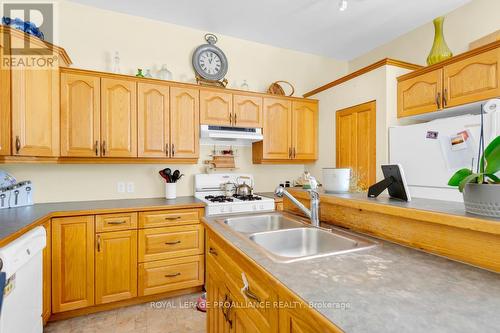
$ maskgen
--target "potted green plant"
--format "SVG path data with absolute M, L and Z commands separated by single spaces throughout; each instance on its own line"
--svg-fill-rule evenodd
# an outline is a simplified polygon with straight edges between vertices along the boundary
M 500 170 L 500 136 L 497 136 L 485 149 L 480 159 L 478 168 L 474 174 L 473 169 L 464 168 L 457 171 L 449 180 L 448 185 L 453 186 L 458 186 L 459 190 L 463 193 L 465 207 L 466 211 L 475 214 L 492 217 L 500 218 L 500 178 L 496 175 Z

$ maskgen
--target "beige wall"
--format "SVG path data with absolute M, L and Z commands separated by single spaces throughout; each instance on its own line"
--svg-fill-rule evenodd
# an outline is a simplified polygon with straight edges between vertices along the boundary
M 395 124 L 397 120 L 396 116 L 397 110 L 396 98 L 397 84 L 396 77 L 404 74 L 409 71 L 393 66 L 383 66 L 311 97 L 320 100 L 319 133 L 319 158 L 315 164 L 306 165 L 306 169 L 321 180 L 321 168 L 336 166 L 336 121 L 335 117 L 338 110 L 375 100 L 376 104 L 376 150 L 377 178 L 381 177 L 380 164 L 388 163 L 388 127 Z
M 98 70 L 110 70 L 110 60 L 116 49 L 120 52 L 122 72 L 132 75 L 137 67 L 159 69 L 164 62 L 173 73 L 175 80 L 194 80 L 190 61 L 193 49 L 204 42 L 203 36 L 206 32 L 98 9 L 68 2 L 60 2 L 58 8 L 58 44 L 65 48 L 72 59 L 75 67 Z M 1 167 L 21 180 L 31 179 L 35 186 L 35 202 L 44 202 L 127 198 L 134 197 L 157 197 L 165 195 L 161 179 L 157 174 L 158 170 L 165 167 L 178 168 L 187 176 L 179 184 L 178 195 L 193 195 L 193 175 L 203 171 L 202 161 L 208 158 L 209 147 L 202 147 L 199 165 L 6 165 Z M 218 45 L 225 51 L 229 61 L 229 71 L 227 75 L 231 86 L 238 87 L 245 78 L 253 91 L 264 91 L 271 82 L 282 79 L 290 81 L 294 84 L 299 95 L 346 73 L 347 63 L 312 55 L 219 35 Z M 287 165 L 261 166 L 251 164 L 251 147 L 241 149 L 237 163 L 241 172 L 252 173 L 256 179 L 256 190 L 261 191 L 271 191 L 279 181 L 295 179 L 304 171 L 304 165 Z M 118 181 L 135 182 L 135 193 L 117 193 L 117 185 Z
M 455 10 L 446 15 L 444 27 L 445 40 L 454 54 L 458 54 L 468 50 L 469 43 L 497 30 L 500 29 L 500 0 L 472 0 L 470 3 Z M 402 60 L 418 64 L 425 65 L 428 54 L 432 46 L 434 34 L 434 28 L 432 22 L 428 23 L 402 36 L 355 59 L 349 62 L 349 66 L 350 72 L 387 57 Z

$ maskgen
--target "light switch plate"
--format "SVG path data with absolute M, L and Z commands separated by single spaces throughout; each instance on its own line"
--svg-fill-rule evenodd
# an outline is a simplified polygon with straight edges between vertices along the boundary
M 133 193 L 135 190 L 135 186 L 134 182 L 128 182 L 127 185 L 127 192 L 129 193 Z

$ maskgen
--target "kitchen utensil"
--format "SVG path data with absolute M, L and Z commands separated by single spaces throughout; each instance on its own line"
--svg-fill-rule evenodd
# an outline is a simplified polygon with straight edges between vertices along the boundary
M 221 184 L 221 189 L 223 192 L 225 196 L 230 197 L 232 196 L 235 190 L 236 186 L 235 184 L 230 182 L 226 182 L 226 183 Z
M 175 170 L 172 175 L 172 181 L 173 183 L 177 182 L 177 179 L 178 181 L 180 175 L 180 171 L 179 170 Z
M 171 182 L 170 181 L 170 180 L 169 176 L 166 175 L 164 171 L 165 170 L 160 170 L 159 173 L 162 178 L 164 178 L 167 183 Z
M 253 183 L 252 186 L 251 186 L 245 183 L 245 181 L 243 180 L 243 183 L 240 184 L 240 180 L 247 179 L 251 181 L 251 178 L 246 176 L 240 176 L 239 178 L 238 176 L 235 186 L 235 194 L 239 196 L 247 196 L 252 194 L 253 192 Z
M 172 175 L 171 170 L 170 168 L 166 168 L 163 170 L 168 179 L 167 182 L 171 183 L 172 181 Z
M 323 175 L 322 179 L 324 188 L 328 192 L 348 192 L 350 185 L 351 169 L 347 168 L 323 168 Z

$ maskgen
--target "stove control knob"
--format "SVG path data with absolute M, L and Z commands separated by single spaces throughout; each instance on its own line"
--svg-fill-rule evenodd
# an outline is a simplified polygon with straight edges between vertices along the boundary
M 253 205 L 252 207 L 255 212 L 257 209 L 257 205 Z
M 264 209 L 264 206 L 262 204 L 258 207 L 261 209 Z
M 224 213 L 225 211 L 225 207 L 221 207 L 221 213 Z
M 232 212 L 232 210 L 233 212 L 232 207 L 228 207 L 228 212 Z

